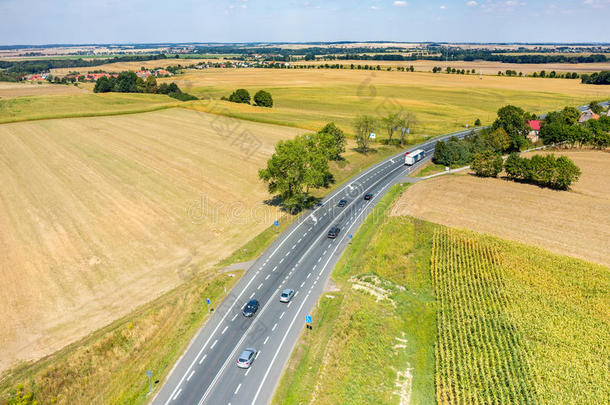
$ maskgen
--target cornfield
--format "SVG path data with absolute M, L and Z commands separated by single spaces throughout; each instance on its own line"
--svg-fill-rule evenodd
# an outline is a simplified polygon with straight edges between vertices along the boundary
M 431 273 L 438 304 L 437 323 L 437 338 L 435 347 L 436 367 L 436 395 L 438 404 L 501 404 L 538 403 L 538 397 L 523 344 L 515 327 L 506 316 L 506 309 L 509 303 L 505 294 L 502 269 L 499 265 L 498 253 L 493 245 L 484 243 L 460 231 L 439 227 L 434 233 L 431 261 Z

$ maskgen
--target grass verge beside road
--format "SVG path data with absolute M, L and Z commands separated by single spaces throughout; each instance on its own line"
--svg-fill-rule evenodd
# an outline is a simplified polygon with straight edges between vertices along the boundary
M 394 187 L 383 199 L 375 212 L 366 219 L 334 270 L 332 276 L 340 291 L 323 294 L 313 316 L 315 329 L 303 332 L 275 394 L 273 404 L 363 404 L 506 403 L 591 404 L 604 403 L 609 396 L 610 367 L 607 354 L 610 350 L 608 312 L 610 305 L 610 268 L 551 253 L 543 249 L 468 231 L 450 228 L 405 216 L 388 217 L 390 207 L 402 190 Z

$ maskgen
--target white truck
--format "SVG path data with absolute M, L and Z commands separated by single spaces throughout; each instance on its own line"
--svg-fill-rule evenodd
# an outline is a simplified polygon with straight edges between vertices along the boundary
M 410 152 L 405 153 L 405 165 L 411 166 L 412 165 L 421 160 L 425 157 L 425 151 L 421 149 L 417 149 L 417 150 Z

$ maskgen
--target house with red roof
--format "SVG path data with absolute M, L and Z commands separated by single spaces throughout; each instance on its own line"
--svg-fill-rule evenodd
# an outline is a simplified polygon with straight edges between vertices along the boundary
M 539 120 L 531 120 L 527 122 L 531 130 L 527 136 L 527 138 L 531 140 L 534 143 L 538 142 L 539 138 L 539 132 L 541 128 L 541 121 Z

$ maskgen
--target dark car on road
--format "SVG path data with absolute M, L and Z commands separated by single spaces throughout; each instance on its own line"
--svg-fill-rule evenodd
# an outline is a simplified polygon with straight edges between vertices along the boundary
M 373 194 L 371 193 L 366 193 L 364 196 L 364 200 L 371 200 L 373 196 Z
M 338 235 L 340 231 L 340 228 L 336 226 L 333 226 L 329 231 L 327 236 L 331 239 L 335 239 Z
M 347 204 L 347 200 L 343 199 L 341 199 L 338 203 L 337 207 L 345 207 Z
M 251 317 L 255 314 L 259 307 L 259 303 L 256 299 L 252 299 L 245 305 L 242 312 L 245 317 Z

